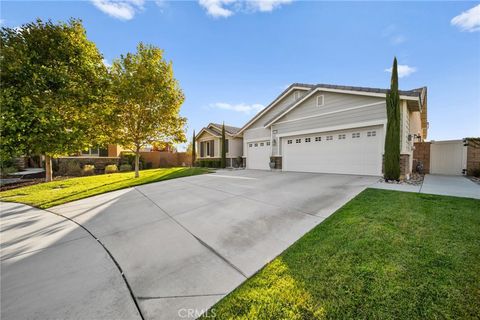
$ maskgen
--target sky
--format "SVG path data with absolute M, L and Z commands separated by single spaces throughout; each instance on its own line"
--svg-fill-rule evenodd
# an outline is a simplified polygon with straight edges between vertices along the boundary
M 273 0 L 257 0 L 246 2 L 238 0 L 201 0 L 197 1 L 94 0 L 88 1 L 1 1 L 0 22 L 2 26 L 16 27 L 39 18 L 45 20 L 66 21 L 70 18 L 80 18 L 83 22 L 89 39 L 95 42 L 108 65 L 122 54 L 135 51 L 139 41 L 163 48 L 166 59 L 172 61 L 175 75 L 186 97 L 180 113 L 188 119 L 187 134 L 190 140 L 193 129 L 197 132 L 211 121 L 241 127 L 260 110 L 274 99 L 291 83 L 317 83 L 388 88 L 390 83 L 389 69 L 395 55 L 399 64 L 400 88 L 405 90 L 428 86 L 428 100 L 429 140 L 449 140 L 480 135 L 480 2 L 336 2 Z

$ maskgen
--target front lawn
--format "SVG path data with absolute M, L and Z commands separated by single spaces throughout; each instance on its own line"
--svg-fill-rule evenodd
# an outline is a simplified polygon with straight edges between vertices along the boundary
M 472 199 L 399 192 L 383 190 L 367 189 L 303 237 L 255 275 L 209 310 L 207 318 L 228 319 L 468 319 L 478 318 L 480 314 L 480 201 Z
M 46 183 L 0 192 L 0 201 L 6 201 L 23 203 L 45 209 L 57 205 L 103 193 L 134 186 L 176 178 L 207 173 L 209 169 L 201 168 L 160 168 L 140 171 L 140 178 L 134 179 L 134 172 L 117 173 L 84 177 L 74 178 Z

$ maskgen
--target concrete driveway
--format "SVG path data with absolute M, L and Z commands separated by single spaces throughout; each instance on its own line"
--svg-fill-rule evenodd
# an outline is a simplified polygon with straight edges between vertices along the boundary
M 104 318 L 187 319 L 195 318 L 252 275 L 303 235 L 368 186 L 377 181 L 377 177 L 240 170 L 227 171 L 166 181 L 113 192 L 55 207 L 49 210 L 71 220 L 21 205 L 5 204 L 2 209 L 2 319 L 31 318 Z M 33 215 L 36 221 L 30 225 Z

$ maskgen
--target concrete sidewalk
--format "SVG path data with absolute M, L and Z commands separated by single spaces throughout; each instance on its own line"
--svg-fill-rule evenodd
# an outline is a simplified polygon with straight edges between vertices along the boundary
M 12 203 L 0 203 L 1 261 L 1 319 L 141 319 L 138 311 L 118 268 L 100 244 L 86 231 L 74 223 L 52 213 L 25 205 Z
M 424 178 L 423 184 L 417 186 L 405 184 L 390 184 L 381 182 L 377 182 L 369 187 L 373 188 L 409 192 L 453 196 L 480 199 L 480 186 L 463 176 L 453 176 L 433 175 L 427 174 Z

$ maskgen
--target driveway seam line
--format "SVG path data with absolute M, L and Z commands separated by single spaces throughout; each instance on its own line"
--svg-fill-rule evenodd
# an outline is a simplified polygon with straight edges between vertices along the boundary
M 132 289 L 120 265 L 116 260 L 112 254 L 100 240 L 91 232 L 85 227 L 79 223 L 68 217 L 64 216 L 64 215 L 53 212 L 47 209 L 42 209 L 45 210 L 45 211 L 55 215 L 60 216 L 74 223 L 83 229 L 95 239 L 102 247 L 108 255 L 112 260 L 120 273 L 120 274 L 126 285 L 131 297 L 138 312 L 142 320 L 145 320 L 139 305 L 136 299 Z
M 156 206 L 163 212 L 170 217 L 171 220 L 173 221 L 193 237 L 201 244 L 208 249 L 218 257 L 239 273 L 245 278 L 249 277 L 244 273 L 236 266 L 226 258 L 222 256 L 222 255 L 209 245 L 194 234 L 189 230 L 182 224 L 172 216 L 165 210 L 162 208 L 145 194 L 141 191 L 139 189 L 135 188 L 135 189 L 147 199 L 153 203 Z
M 163 296 L 143 297 L 137 297 L 137 299 L 142 300 L 149 300 L 160 299 L 179 298 L 189 298 L 198 297 L 217 296 L 222 296 L 228 294 L 226 293 L 219 293 L 217 294 L 206 294 L 186 295 L 181 295 L 167 296 Z

